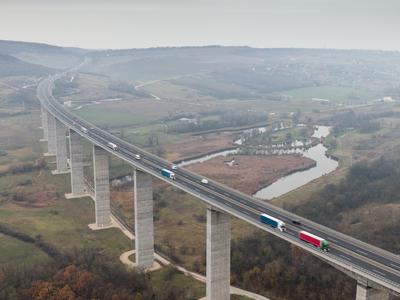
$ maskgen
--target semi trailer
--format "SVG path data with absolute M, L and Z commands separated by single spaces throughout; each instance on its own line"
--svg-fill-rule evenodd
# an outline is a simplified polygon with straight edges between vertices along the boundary
M 162 169 L 161 171 L 161 175 L 170 179 L 175 180 L 175 173 L 174 173 L 171 171 L 167 169 Z
M 283 232 L 286 231 L 286 226 L 284 222 L 278 219 L 264 213 L 260 215 L 260 220 L 261 222 L 269 225 L 274 228 L 278 228 L 279 230 Z
M 311 244 L 319 248 L 324 251 L 329 251 L 329 242 L 326 240 L 322 238 L 305 231 L 300 231 L 299 233 L 299 237 L 301 240 Z

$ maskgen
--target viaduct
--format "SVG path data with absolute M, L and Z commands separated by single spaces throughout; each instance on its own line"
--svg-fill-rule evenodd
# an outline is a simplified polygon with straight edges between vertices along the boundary
M 399 256 L 360 241 L 243 194 L 209 179 L 207 184 L 200 182 L 203 177 L 182 168 L 176 169 L 176 181 L 162 176 L 159 171 L 164 168 L 171 169 L 172 164 L 120 139 L 76 116 L 63 107 L 54 97 L 52 93 L 54 82 L 64 74 L 50 76 L 38 83 L 37 94 L 41 104 L 41 118 L 44 135 L 43 139 L 48 145 L 47 155 L 56 157 L 56 169 L 53 174 L 70 173 L 71 183 L 71 192 L 66 198 L 86 196 L 83 168 L 83 139 L 87 140 L 93 144 L 94 187 L 95 201 L 95 228 L 108 228 L 111 222 L 109 170 L 109 155 L 117 156 L 132 165 L 134 181 L 135 246 L 136 264 L 138 268 L 147 269 L 152 267 L 154 259 L 153 193 L 152 178 L 157 177 L 180 189 L 193 195 L 205 203 L 207 207 L 206 280 L 206 297 L 210 300 L 225 300 L 230 299 L 229 289 L 230 285 L 230 242 L 231 238 L 230 227 L 230 220 L 232 216 L 243 220 L 298 246 L 357 280 L 356 300 L 390 299 L 392 295 L 398 296 L 400 292 L 400 261 Z M 300 240 L 297 235 L 300 230 L 306 230 L 331 242 L 331 252 L 325 252 Z M 259 221 L 260 214 L 265 212 L 287 223 L 287 232 L 282 232 Z M 294 219 L 300 220 L 302 225 L 291 224 Z M 117 147 L 112 148 L 108 143 L 114 143 Z

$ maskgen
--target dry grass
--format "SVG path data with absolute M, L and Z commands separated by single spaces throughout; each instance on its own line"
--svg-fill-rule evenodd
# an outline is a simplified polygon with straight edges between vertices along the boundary
M 250 195 L 280 178 L 296 170 L 308 168 L 314 165 L 314 161 L 308 158 L 298 155 L 272 156 L 257 156 L 239 155 L 233 156 L 231 155 L 226 157 L 217 157 L 203 163 L 199 163 L 189 166 L 188 169 L 225 184 L 231 187 L 239 190 Z M 226 163 L 234 159 L 234 163 L 231 167 Z
M 175 143 L 166 144 L 162 145 L 166 152 L 165 157 L 169 160 L 173 161 L 197 155 L 202 153 L 206 153 L 223 149 L 233 146 L 233 135 L 229 133 L 223 133 L 219 134 L 209 134 L 201 136 L 192 136 L 188 135 L 183 139 Z
M 111 81 L 110 79 L 94 75 L 84 74 L 80 73 L 79 75 L 74 74 L 74 81 L 78 84 L 79 88 L 79 92 L 60 98 L 64 101 L 82 102 L 105 99 L 110 98 L 114 98 L 122 96 L 127 96 L 126 94 L 108 89 L 108 85 L 109 85 Z M 67 77 L 70 81 L 71 76 Z

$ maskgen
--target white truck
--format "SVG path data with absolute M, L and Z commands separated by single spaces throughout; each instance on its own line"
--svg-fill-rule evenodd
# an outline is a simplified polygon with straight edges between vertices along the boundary
M 167 169 L 162 169 L 161 171 L 161 175 L 165 177 L 169 178 L 173 180 L 175 180 L 175 174 L 171 171 Z

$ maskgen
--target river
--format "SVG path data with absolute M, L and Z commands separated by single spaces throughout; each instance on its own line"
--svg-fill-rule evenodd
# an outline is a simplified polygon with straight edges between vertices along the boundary
M 316 166 L 304 171 L 299 171 L 279 179 L 270 185 L 260 190 L 253 195 L 258 198 L 268 200 L 282 195 L 300 187 L 314 180 L 335 170 L 338 166 L 338 162 L 326 155 L 327 148 L 321 143 L 318 144 L 306 150 L 297 147 L 287 150 L 279 150 L 275 153 L 285 154 L 292 153 L 298 153 L 315 161 L 316 162 Z M 218 152 L 182 162 L 177 165 L 181 167 L 196 163 L 204 162 L 219 156 L 225 156 L 238 153 L 239 148 L 237 148 Z M 315 126 L 315 130 L 312 137 L 317 138 L 322 138 L 328 136 L 330 133 L 330 127 L 324 126 Z M 123 183 L 124 179 L 130 181 L 132 178 L 124 178 L 114 182 L 117 185 Z M 304 146 L 303 142 L 297 141 L 292 144 L 292 146 Z M 264 126 L 257 129 L 261 132 L 265 131 Z M 241 139 L 235 141 L 235 144 L 241 145 Z M 306 141 L 306 145 L 310 144 Z
M 321 142 L 307 150 L 299 152 L 304 156 L 316 161 L 316 166 L 304 171 L 300 171 L 281 178 L 270 185 L 260 190 L 253 195 L 258 198 L 268 200 L 282 195 L 300 187 L 310 182 L 311 181 L 329 173 L 335 170 L 338 166 L 338 162 L 326 156 L 327 149 Z M 317 126 L 312 137 L 319 138 L 328 136 L 330 132 L 330 128 L 326 126 Z
M 275 152 L 280 154 L 297 153 L 316 161 L 316 166 L 304 171 L 299 171 L 279 179 L 270 185 L 260 190 L 254 194 L 255 197 L 267 200 L 280 196 L 304 185 L 315 179 L 316 179 L 333 171 L 338 167 L 338 161 L 326 156 L 327 148 L 321 143 L 318 144 L 306 150 L 298 148 L 287 150 L 279 150 Z M 239 149 L 232 149 L 218 152 L 198 158 L 181 162 L 178 166 L 185 166 L 196 163 L 204 162 L 219 156 L 225 156 L 238 153 Z M 315 126 L 315 130 L 312 137 L 317 138 L 327 137 L 330 133 L 330 127 L 326 126 Z M 292 146 L 304 146 L 303 142 L 297 141 L 292 144 Z M 242 144 L 242 137 L 234 142 L 235 144 L 240 145 Z M 265 127 L 256 128 L 261 132 L 265 131 Z M 282 124 L 282 127 L 277 129 L 278 130 L 285 128 Z

